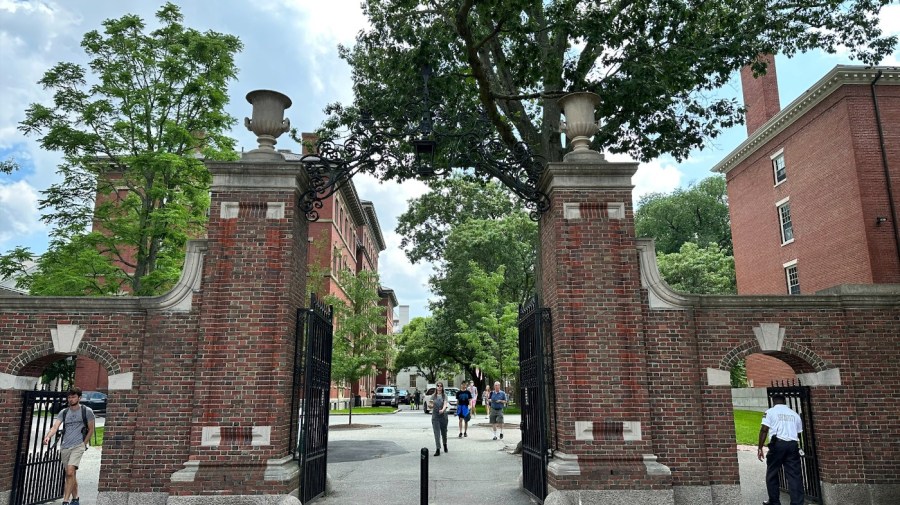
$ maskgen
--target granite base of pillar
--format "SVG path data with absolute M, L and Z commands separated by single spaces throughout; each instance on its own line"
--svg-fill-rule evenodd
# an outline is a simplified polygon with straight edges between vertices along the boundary
M 674 486 L 673 488 L 675 505 L 743 505 L 740 486 L 736 484 L 734 485 L 689 486 Z
M 544 501 L 544 505 L 675 505 L 673 492 L 670 488 L 663 490 L 554 490 L 550 492 Z
M 11 498 L 11 490 L 6 490 L 8 491 L 0 491 L 0 505 L 9 505 Z
M 302 505 L 297 497 L 298 489 L 291 493 L 286 495 L 214 495 L 192 496 L 170 496 L 166 493 L 114 492 L 100 492 L 97 499 L 97 505 Z
M 838 504 L 885 505 L 896 505 L 900 499 L 900 483 L 878 484 L 834 484 L 822 481 L 821 485 L 823 502 L 829 504 L 833 503 Z

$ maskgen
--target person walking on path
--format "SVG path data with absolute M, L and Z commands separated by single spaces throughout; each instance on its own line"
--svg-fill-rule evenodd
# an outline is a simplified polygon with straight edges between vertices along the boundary
M 415 410 L 419 410 L 420 400 L 421 398 L 419 390 L 416 387 L 413 397 L 414 402 Z
M 485 390 L 482 395 L 482 399 L 485 412 L 485 419 L 489 418 L 490 407 L 489 402 L 490 404 L 490 399 L 491 391 L 489 386 L 485 385 Z
M 467 437 L 467 430 L 470 417 L 470 406 L 472 405 L 471 392 L 467 389 L 462 389 L 457 394 L 457 415 L 459 419 L 459 432 L 458 437 L 460 438 Z
M 801 460 L 802 452 L 799 447 L 799 436 L 802 431 L 802 419 L 798 414 L 786 405 L 786 399 L 782 396 L 773 396 L 774 406 L 765 412 L 759 434 L 757 455 L 759 460 L 763 462 L 764 452 L 763 448 L 767 435 L 771 435 L 768 453 L 765 460 L 767 465 L 766 478 L 766 483 L 768 499 L 763 505 L 781 505 L 778 472 L 783 466 L 791 499 L 791 505 L 802 505 L 804 501 L 804 493 L 801 472 Z
M 474 382 L 470 380 L 469 382 L 468 391 L 470 394 L 470 416 L 476 416 L 476 408 L 478 401 L 478 390 Z
M 503 440 L 503 424 L 504 420 L 503 411 L 508 402 L 506 393 L 500 389 L 500 381 L 494 382 L 494 391 L 490 393 L 490 412 L 489 421 L 492 427 L 493 436 L 493 440 L 498 440 L 497 431 L 499 426 L 499 439 Z
M 437 383 L 435 392 L 433 396 L 432 419 L 432 427 L 433 427 L 436 449 L 434 456 L 439 456 L 441 452 L 441 440 L 443 443 L 443 448 L 445 453 L 449 452 L 447 442 L 448 417 L 446 412 L 449 408 L 449 402 L 442 383 Z
M 50 430 L 43 440 L 43 445 L 48 445 L 50 440 L 62 425 L 63 433 L 60 454 L 65 473 L 65 477 L 63 497 L 63 505 L 80 505 L 76 473 L 94 431 L 95 427 L 95 417 L 93 412 L 90 408 L 80 405 L 82 393 L 81 389 L 74 387 L 69 390 L 67 398 L 68 408 L 62 410 L 56 417 Z

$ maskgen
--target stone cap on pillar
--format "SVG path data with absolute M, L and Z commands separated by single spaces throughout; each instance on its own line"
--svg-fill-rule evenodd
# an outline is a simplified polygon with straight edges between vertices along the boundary
M 601 159 L 590 163 L 569 161 L 549 163 L 539 183 L 539 189 L 549 195 L 554 189 L 579 189 L 604 188 L 633 189 L 632 177 L 638 169 L 639 162 L 609 162 Z

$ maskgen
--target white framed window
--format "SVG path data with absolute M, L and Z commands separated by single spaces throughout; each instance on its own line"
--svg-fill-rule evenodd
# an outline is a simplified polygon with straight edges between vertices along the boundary
M 783 148 L 771 156 L 774 180 L 774 185 L 777 186 L 786 180 L 786 169 Z
M 799 277 L 797 267 L 797 260 L 793 260 L 783 265 L 784 268 L 787 291 L 788 295 L 800 295 L 800 288 Z
M 781 240 L 783 245 L 793 242 L 794 236 L 791 218 L 789 198 L 788 200 L 787 198 L 776 203 L 776 205 L 781 231 Z

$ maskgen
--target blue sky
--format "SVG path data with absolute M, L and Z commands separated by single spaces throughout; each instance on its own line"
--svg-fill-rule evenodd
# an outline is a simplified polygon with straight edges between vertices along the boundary
M 285 113 L 300 131 L 313 131 L 323 118 L 322 109 L 329 102 L 351 102 L 352 96 L 349 67 L 337 57 L 337 44 L 351 45 L 357 32 L 366 26 L 359 7 L 360 0 L 271 0 L 263 3 L 234 0 L 205 1 L 180 2 L 186 25 L 202 30 L 208 29 L 238 35 L 246 47 L 237 57 L 240 78 L 230 86 L 229 112 L 240 120 L 231 135 L 246 149 L 255 148 L 255 137 L 243 128 L 243 118 L 251 112 L 244 97 L 248 91 L 262 88 L 279 90 L 292 98 L 294 106 Z M 48 101 L 49 96 L 36 83 L 47 69 L 59 61 L 85 62 L 79 45 L 84 32 L 101 28 L 101 21 L 134 12 L 150 23 L 161 2 L 110 0 L 49 0 L 27 1 L 0 0 L 0 60 L 4 66 L 0 78 L 0 159 L 15 157 L 23 169 L 9 176 L 0 175 L 0 253 L 22 244 L 39 253 L 47 248 L 47 230 L 39 220 L 37 205 L 40 191 L 56 181 L 57 154 L 41 151 L 34 138 L 25 138 L 16 128 L 29 104 Z M 411 180 L 403 184 L 385 183 L 360 176 L 355 180 L 360 197 L 374 202 L 388 247 L 380 256 L 383 284 L 394 289 L 401 304 L 410 306 L 411 317 L 427 315 L 427 278 L 434 266 L 427 264 L 411 265 L 399 248 L 400 238 L 394 231 L 397 217 L 406 209 L 406 202 L 428 190 L 423 184 Z M 711 167 L 747 137 L 743 126 L 729 130 L 681 163 L 665 157 L 641 165 L 635 177 L 635 198 L 650 191 L 668 191 L 709 176 Z M 837 64 L 854 64 L 844 52 L 832 55 L 817 52 L 792 58 L 776 57 L 781 105 L 786 106 Z M 900 4 L 887 6 L 882 15 L 882 27 L 889 33 L 900 34 Z M 736 74 L 719 93 L 740 98 L 740 84 Z M 881 64 L 900 67 L 900 51 L 896 51 Z M 293 142 L 283 137 L 277 147 L 297 149 Z

